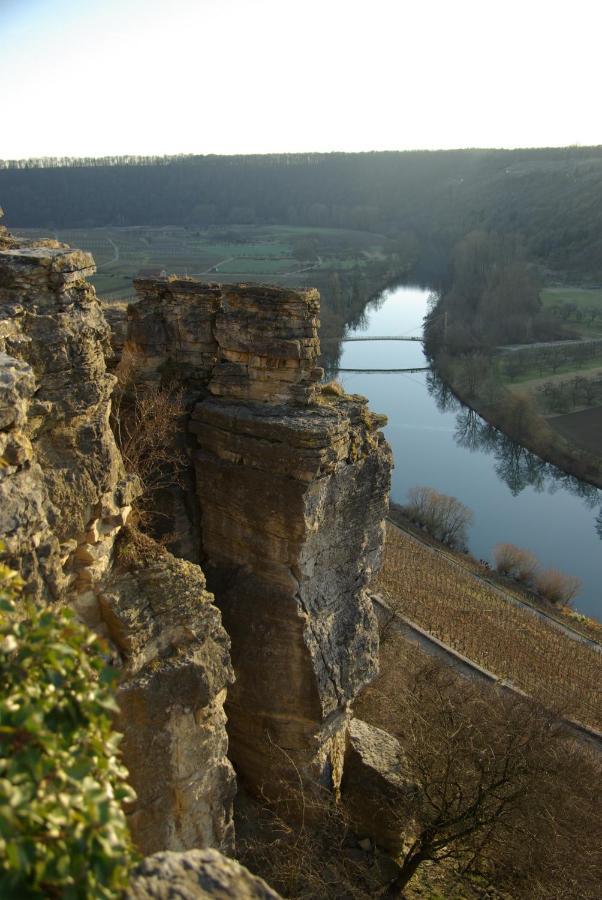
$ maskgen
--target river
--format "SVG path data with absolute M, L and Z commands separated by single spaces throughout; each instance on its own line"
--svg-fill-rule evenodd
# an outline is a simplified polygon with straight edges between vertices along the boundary
M 491 560 L 491 549 L 498 542 L 509 542 L 532 551 L 544 567 L 554 567 L 582 579 L 582 588 L 573 605 L 580 611 L 602 620 L 602 492 L 561 473 L 501 434 L 453 398 L 433 372 L 406 373 L 340 372 L 337 376 L 347 391 L 368 397 L 372 409 L 389 417 L 385 432 L 393 450 L 395 465 L 392 481 L 392 501 L 404 503 L 409 487 L 425 484 L 459 499 L 473 510 L 474 520 L 469 536 L 469 549 L 475 557 Z M 422 287 L 402 286 L 385 291 L 367 307 L 361 326 L 349 331 L 349 336 L 392 335 L 420 335 L 429 292 Z M 342 369 L 395 369 L 428 366 L 420 342 L 343 342 L 339 364 Z

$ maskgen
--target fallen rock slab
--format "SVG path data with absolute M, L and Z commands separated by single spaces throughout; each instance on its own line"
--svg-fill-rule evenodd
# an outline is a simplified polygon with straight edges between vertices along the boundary
M 161 852 L 147 858 L 137 868 L 126 896 L 126 900 L 202 900 L 207 897 L 216 900 L 280 900 L 280 896 L 261 879 L 253 875 L 244 867 L 235 861 L 224 856 L 216 850 L 191 850 L 185 853 Z

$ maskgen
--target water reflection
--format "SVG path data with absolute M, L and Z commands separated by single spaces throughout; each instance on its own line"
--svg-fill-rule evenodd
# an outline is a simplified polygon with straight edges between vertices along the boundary
M 546 491 L 552 494 L 561 488 L 580 498 L 592 509 L 600 501 L 600 490 L 566 473 L 535 455 L 481 418 L 476 412 L 459 401 L 437 373 L 431 370 L 427 375 L 427 389 L 441 412 L 457 412 L 455 424 L 454 439 L 457 445 L 473 453 L 479 451 L 493 455 L 495 459 L 495 473 L 509 488 L 513 496 L 517 496 L 529 486 L 539 493 Z M 602 509 L 599 518 L 600 529 L 596 526 L 598 534 L 602 539 Z
M 449 412 L 453 412 L 460 409 L 462 405 L 445 382 L 440 377 L 437 373 L 432 370 L 426 375 L 426 383 L 428 392 L 434 400 L 438 410 L 443 413 Z
M 598 536 L 602 541 L 602 506 L 595 521 L 595 528 Z
M 583 578 L 583 590 L 577 601 L 577 609 L 602 618 L 602 557 L 600 543 L 602 536 L 602 492 L 548 464 L 509 439 L 462 404 L 434 372 L 387 374 L 381 370 L 428 365 L 419 343 L 369 341 L 340 344 L 340 367 L 354 372 L 339 372 L 338 377 L 347 391 L 368 397 L 373 410 L 388 414 L 389 422 L 384 431 L 394 453 L 395 467 L 392 476 L 392 500 L 403 504 L 410 488 L 418 484 L 429 485 L 445 494 L 456 496 L 474 511 L 475 523 L 469 535 L 470 551 L 478 558 L 488 559 L 495 544 L 510 541 L 533 552 L 544 567 L 555 567 Z M 386 292 L 380 301 L 370 305 L 357 336 L 413 334 L 425 314 L 429 292 L 418 287 L 407 286 Z

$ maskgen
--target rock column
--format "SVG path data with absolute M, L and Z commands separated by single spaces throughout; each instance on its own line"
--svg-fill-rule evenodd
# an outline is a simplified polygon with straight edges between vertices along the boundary
M 228 713 L 232 757 L 246 781 L 257 791 L 278 792 L 278 772 L 286 780 L 317 781 L 336 789 L 340 781 L 346 729 L 353 699 L 376 672 L 378 645 L 376 622 L 365 589 L 380 561 L 391 468 L 391 453 L 379 428 L 384 420 L 370 413 L 364 398 L 346 396 L 338 386 L 322 386 L 318 359 L 319 294 L 314 290 L 300 291 L 244 285 L 224 288 L 214 327 L 219 359 L 208 384 L 209 395 L 195 407 L 190 429 L 197 435 L 198 449 L 194 455 L 201 519 L 203 559 L 231 638 L 236 682 L 229 694 Z

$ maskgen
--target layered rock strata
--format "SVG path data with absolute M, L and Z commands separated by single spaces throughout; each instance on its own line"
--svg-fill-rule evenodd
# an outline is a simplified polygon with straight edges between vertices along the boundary
M 315 290 L 297 291 L 254 285 L 229 286 L 165 279 L 136 283 L 141 299 L 131 311 L 130 343 L 141 357 L 141 370 L 151 382 L 164 370 L 185 372 L 187 390 L 196 386 L 201 399 L 193 409 L 190 429 L 198 441 L 193 456 L 201 515 L 201 554 L 230 636 L 237 680 L 229 695 L 228 710 L 232 755 L 242 775 L 256 791 L 277 792 L 280 772 L 287 781 L 297 772 L 307 782 L 316 779 L 336 787 L 340 780 L 350 702 L 377 671 L 377 628 L 364 588 L 379 565 L 392 455 L 379 429 L 383 421 L 369 412 L 365 398 L 345 396 L 340 389 L 321 386 L 322 370 L 317 367 L 319 296 Z
M 109 331 L 93 289 L 84 278 L 95 269 L 91 256 L 53 241 L 22 242 L 0 232 L 0 458 L 0 534 L 2 553 L 23 576 L 27 592 L 40 602 L 70 603 L 87 625 L 110 640 L 114 663 L 122 668 L 120 729 L 124 732 L 124 755 L 139 797 L 130 813 L 133 834 L 143 852 L 208 846 L 232 847 L 233 770 L 228 760 L 223 700 L 232 677 L 228 639 L 200 568 L 171 557 L 151 542 L 120 537 L 137 492 L 136 479 L 127 476 L 109 424 L 111 394 L 115 380 L 106 370 Z
M 360 689 L 376 673 L 378 644 L 376 623 L 364 590 L 380 560 L 391 463 L 390 452 L 378 427 L 383 422 L 369 412 L 365 399 L 320 388 L 321 370 L 317 368 L 319 297 L 316 291 L 292 291 L 224 288 L 224 298 L 214 324 L 221 357 L 209 383 L 209 396 L 195 408 L 191 425 L 200 445 L 195 455 L 204 552 L 232 642 L 237 681 L 228 699 L 232 755 L 247 782 L 266 793 L 278 791 L 278 772 L 288 781 L 299 776 L 307 783 L 317 780 L 336 789 L 341 777 L 345 737 L 350 705 Z
M 194 562 L 200 561 L 200 516 L 195 494 L 194 467 L 190 461 L 194 442 L 188 434 L 187 421 L 195 404 L 206 395 L 208 382 L 218 359 L 218 347 L 213 331 L 215 317 L 220 301 L 220 286 L 209 286 L 175 276 L 159 279 L 145 278 L 135 279 L 134 285 L 140 300 L 129 306 L 126 338 L 121 351 L 120 370 L 128 374 L 134 392 L 139 397 L 149 390 L 169 390 L 176 385 L 181 397 L 184 414 L 180 427 L 174 435 L 174 451 L 189 464 L 180 465 L 178 474 L 169 487 L 156 492 L 152 505 L 161 514 L 155 521 L 156 536 L 161 537 L 163 532 L 170 535 L 170 546 L 176 554 Z
M 114 378 L 107 373 L 104 354 L 108 347 L 109 332 L 93 289 L 84 278 L 95 270 L 91 256 L 50 240 L 15 246 L 10 246 L 0 252 L 0 350 L 3 354 L 4 389 L 10 393 L 10 383 L 21 396 L 11 427 L 13 440 L 21 441 L 21 454 L 5 477 L 11 478 L 5 507 L 13 510 L 4 538 L 13 563 L 22 570 L 31 593 L 45 599 L 57 599 L 71 592 L 80 597 L 107 570 L 114 537 L 128 515 L 135 486 L 126 476 L 109 424 L 110 398 Z M 35 501 L 37 525 L 24 509 Z
M 221 301 L 221 289 L 219 285 L 209 285 L 175 276 L 160 279 L 140 278 L 133 282 L 140 301 L 128 307 L 128 323 L 126 351 L 134 357 L 136 368 L 136 383 L 141 389 L 150 384 L 158 385 L 175 378 L 183 386 L 187 405 L 204 397 L 212 371 L 218 360 L 218 346 L 214 331 L 215 317 Z

